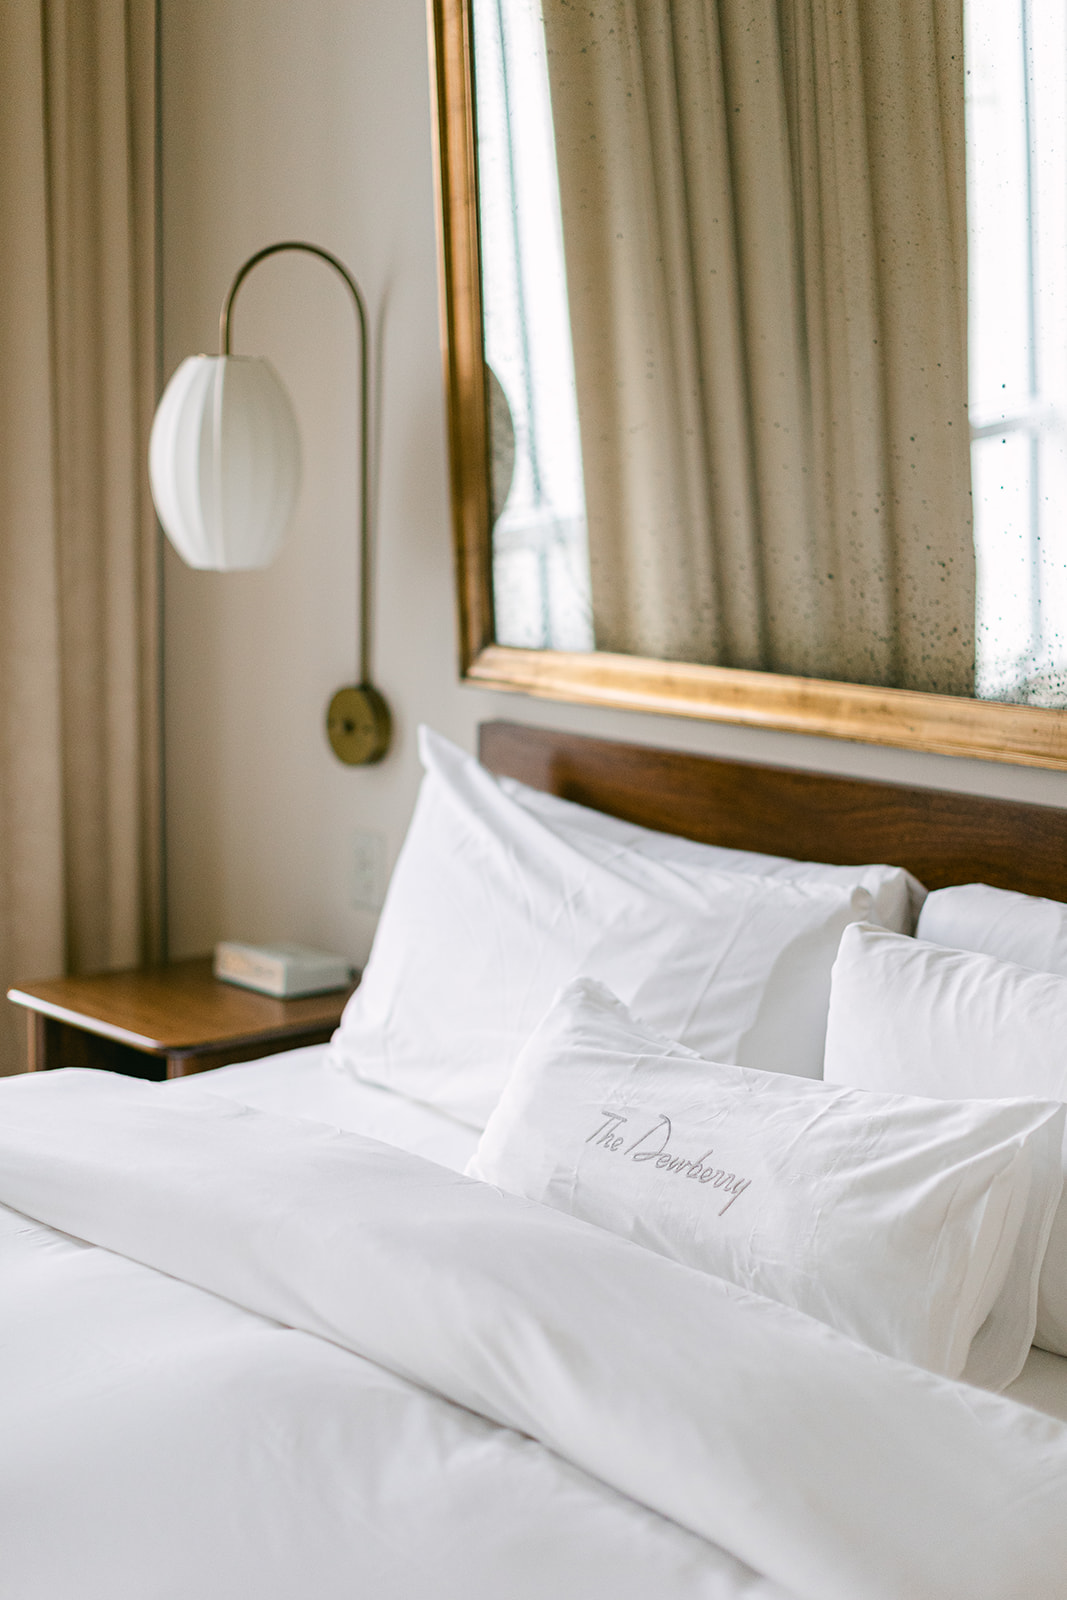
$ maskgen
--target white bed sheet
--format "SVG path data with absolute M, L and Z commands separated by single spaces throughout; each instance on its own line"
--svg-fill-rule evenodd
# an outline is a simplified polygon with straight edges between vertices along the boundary
M 1023 1370 L 1018 1379 L 1003 1391 L 1007 1397 L 1067 1423 L 1067 1359 L 1034 1347 L 1031 1351 Z
M 361 1082 L 329 1065 L 327 1045 L 304 1048 L 171 1081 L 166 1087 L 167 1093 L 183 1097 L 205 1090 L 262 1110 L 319 1121 L 377 1139 L 461 1172 L 478 1144 L 479 1133 L 443 1113 L 391 1091 Z M 1019 1378 L 1004 1391 L 1008 1397 L 1067 1423 L 1067 1359 L 1034 1348 Z
M 292 1330 L 219 1297 L 0 1207 L 0 1342 L 7 1381 L 0 1382 L 0 1597 L 11 1600 L 410 1600 L 582 1600 L 601 1593 L 628 1600 L 792 1600 L 789 1593 L 683 1529 L 609 1489 L 521 1436 L 447 1402 L 322 1338 Z
M 334 1346 L 0 1206 L 0 1348 L 17 1384 L 0 1392 L 0 1574 L 0 1600 L 108 1600 L 117 1593 L 143 1600 L 226 1600 L 253 1592 L 258 1599 L 373 1600 L 549 1600 L 583 1600 L 600 1591 L 624 1600 L 793 1600 L 787 1592 L 728 1555 L 570 1466 L 538 1445 Z M 461 1171 L 480 1136 L 442 1113 L 330 1070 L 319 1045 L 160 1084 L 163 1095 L 182 1103 L 208 1089 L 240 1104 L 357 1131 Z
M 294 1592 L 402 1600 L 426 1592 L 475 1600 L 523 1597 L 795 1595 L 800 1600 L 1059 1600 L 1066 1563 L 1067 1430 L 1036 1413 L 871 1354 L 814 1322 L 539 1206 L 532 1206 L 375 1142 L 203 1095 L 185 1100 L 109 1074 L 55 1073 L 5 1084 L 0 1129 L 0 1202 L 8 1205 L 11 1297 L 0 1297 L 0 1345 L 11 1340 L 0 1478 L 0 1547 L 20 1600 L 128 1593 L 141 1600 L 248 1593 L 289 1600 Z
M 392 1091 L 358 1080 L 351 1074 L 330 1065 L 328 1044 L 304 1048 L 173 1080 L 164 1085 L 167 1094 L 181 1097 L 206 1091 L 261 1110 L 318 1121 L 376 1139 L 461 1172 L 479 1144 L 480 1132 L 440 1111 Z

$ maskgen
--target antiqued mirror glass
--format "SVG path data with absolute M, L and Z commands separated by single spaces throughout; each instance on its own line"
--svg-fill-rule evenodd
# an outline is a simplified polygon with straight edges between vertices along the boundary
M 895 0 L 886 6 L 801 0 L 435 0 L 454 474 L 468 675 L 541 692 L 1067 766 L 1067 728 L 1035 709 L 1067 707 L 1067 0 Z M 999 702 L 1000 722 L 971 723 L 945 700 Z M 484 516 L 471 483 L 484 461 Z

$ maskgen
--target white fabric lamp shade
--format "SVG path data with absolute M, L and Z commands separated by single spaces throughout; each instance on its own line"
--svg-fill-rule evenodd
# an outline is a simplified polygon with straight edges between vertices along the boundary
M 149 467 L 153 499 L 161 522 L 172 544 L 188 565 L 197 569 L 242 570 L 266 567 L 277 554 L 294 509 L 300 482 L 300 445 L 292 405 L 273 366 L 263 358 L 199 355 L 183 360 L 166 387 L 155 416 L 150 440 Z

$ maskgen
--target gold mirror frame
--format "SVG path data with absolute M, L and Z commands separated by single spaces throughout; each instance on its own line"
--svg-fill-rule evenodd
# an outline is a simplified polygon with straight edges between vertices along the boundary
M 482 332 L 472 25 L 469 0 L 429 0 L 435 104 L 439 263 L 457 581 L 461 677 L 477 686 L 603 706 L 734 723 L 1067 771 L 1067 711 L 599 652 L 575 653 L 521 649 L 497 645 L 494 635 L 486 382 Z

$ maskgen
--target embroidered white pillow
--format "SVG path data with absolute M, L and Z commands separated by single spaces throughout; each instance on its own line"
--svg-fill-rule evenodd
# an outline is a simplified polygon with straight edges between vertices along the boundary
M 1065 1108 L 1037 1101 L 951 1102 L 852 1091 L 802 1079 L 710 1063 L 638 1022 L 604 986 L 584 979 L 565 987 L 526 1045 L 467 1171 L 500 1187 L 576 1215 L 685 1263 L 792 1306 L 885 1353 L 949 1376 L 1000 1389 L 1019 1374 L 1032 1341 L 1039 1266 L 1061 1186 L 1059 1163 Z
M 597 835 L 611 844 L 662 863 L 681 873 L 706 871 L 739 872 L 783 882 L 822 884 L 846 889 L 857 886 L 869 889 L 872 898 L 870 920 L 900 933 L 911 933 L 928 891 L 906 869 L 880 864 L 845 866 L 811 862 L 706 844 L 633 824 L 505 777 L 497 779 L 503 792 L 565 837 L 568 830 Z
M 830 971 L 843 927 L 870 914 L 871 894 L 864 887 L 779 882 L 736 872 L 679 870 L 591 833 L 558 830 L 517 803 L 478 763 L 439 737 L 422 729 L 420 746 L 426 773 L 407 840 L 397 863 L 367 968 L 334 1036 L 330 1057 L 336 1066 L 425 1102 L 481 1129 L 497 1102 L 519 1050 L 560 985 L 585 972 L 603 980 L 661 1030 L 718 1059 L 818 1076 L 821 1072 Z
M 931 894 L 925 902 L 915 934 L 924 941 L 958 949 L 978 952 L 1026 967 L 1067 976 L 1067 904 L 978 883 L 950 887 Z M 890 926 L 884 918 L 878 918 L 884 926 Z
M 826 1080 L 874 1090 L 942 1097 L 1031 1095 L 1067 1102 L 1067 978 L 997 960 L 987 955 L 944 948 L 870 927 L 847 929 L 834 970 L 825 1062 Z M 1067 1196 L 1056 1213 L 1041 1274 L 1035 1343 L 1055 1353 L 1067 1356 Z

